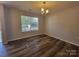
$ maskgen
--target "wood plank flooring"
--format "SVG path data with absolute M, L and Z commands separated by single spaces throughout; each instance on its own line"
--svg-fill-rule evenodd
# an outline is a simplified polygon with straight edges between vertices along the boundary
M 18 40 L 9 42 L 7 45 L 2 45 L 4 44 L 0 43 L 0 57 L 73 57 L 71 56 L 75 57 L 79 56 L 79 47 L 76 46 L 62 41 L 48 36 L 46 35 L 37 35 L 39 36 L 35 36 L 31 37 Z

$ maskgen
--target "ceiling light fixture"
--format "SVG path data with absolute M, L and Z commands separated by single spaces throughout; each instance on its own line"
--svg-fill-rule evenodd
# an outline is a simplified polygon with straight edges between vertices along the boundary
M 41 9 L 41 14 L 48 14 L 49 12 L 49 11 L 46 5 L 46 2 L 43 2 L 43 7 Z

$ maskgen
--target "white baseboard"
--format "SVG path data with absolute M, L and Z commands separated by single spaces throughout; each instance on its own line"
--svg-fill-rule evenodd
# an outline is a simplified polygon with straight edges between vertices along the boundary
M 66 40 L 62 39 L 59 37 L 57 37 L 46 34 L 47 35 L 51 37 L 53 37 L 62 41 L 69 43 L 74 45 L 79 46 L 79 44 L 74 43 Z
M 47 35 L 51 37 L 53 37 L 62 41 L 69 43 L 74 45 L 79 46 L 79 44 L 74 43 L 66 40 L 64 40 L 59 37 L 57 37 L 46 34 Z M 30 37 L 33 36 L 40 35 L 42 34 L 38 34 L 34 35 L 26 36 L 22 37 L 9 40 L 7 41 L 12 41 L 21 39 Z
M 30 37 L 39 35 L 43 35 L 41 34 L 36 34 L 34 35 L 26 36 L 18 38 L 8 40 L 8 42 L 11 41 L 13 41 L 21 39 Z

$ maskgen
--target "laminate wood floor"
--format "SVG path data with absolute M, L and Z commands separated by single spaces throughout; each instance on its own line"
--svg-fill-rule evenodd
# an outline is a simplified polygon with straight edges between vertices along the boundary
M 48 36 L 46 35 L 37 35 L 39 36 L 35 36 L 31 37 L 18 40 L 9 42 L 7 45 L 2 45 L 4 44 L 0 43 L 0 57 L 73 57 L 71 56 L 75 57 L 79 56 L 79 47 L 76 46 L 62 41 Z

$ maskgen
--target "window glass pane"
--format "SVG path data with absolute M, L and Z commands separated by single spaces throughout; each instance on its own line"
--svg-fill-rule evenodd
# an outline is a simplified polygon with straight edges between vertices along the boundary
M 21 16 L 21 20 L 22 32 L 29 31 L 30 31 L 30 17 L 26 16 Z
M 31 30 L 34 31 L 38 30 L 38 18 L 34 17 L 31 17 Z
M 21 27 L 22 32 L 33 31 L 39 30 L 38 29 L 38 18 L 36 17 L 25 16 L 21 16 L 21 25 L 22 29 Z

